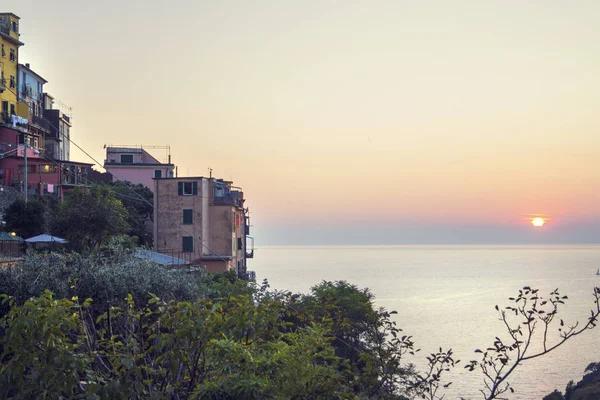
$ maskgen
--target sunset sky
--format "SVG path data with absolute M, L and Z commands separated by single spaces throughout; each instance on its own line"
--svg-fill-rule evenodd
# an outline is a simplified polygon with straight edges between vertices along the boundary
M 275 244 L 600 242 L 600 56 L 599 1 L 508 0 L 382 1 L 160 1 L 2 0 L 2 9 L 20 15 L 23 46 L 19 59 L 48 80 L 47 91 L 73 107 L 74 125 L 71 138 L 102 163 L 105 144 L 169 145 L 180 176 L 213 174 L 243 187 L 250 206 L 257 245 Z M 528 220 L 536 213 L 549 218 L 544 228 L 533 228 Z M 89 161 L 82 153 L 72 150 L 72 160 Z

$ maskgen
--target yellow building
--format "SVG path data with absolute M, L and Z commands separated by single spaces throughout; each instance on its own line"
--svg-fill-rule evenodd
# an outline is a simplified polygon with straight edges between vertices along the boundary
M 0 102 L 1 106 L 0 111 L 1 115 L 0 122 L 8 123 L 11 114 L 21 114 L 18 109 L 18 85 L 17 81 L 18 73 L 18 59 L 19 47 L 24 44 L 20 42 L 19 25 L 19 17 L 12 13 L 0 13 L 0 42 L 1 46 L 0 63 Z

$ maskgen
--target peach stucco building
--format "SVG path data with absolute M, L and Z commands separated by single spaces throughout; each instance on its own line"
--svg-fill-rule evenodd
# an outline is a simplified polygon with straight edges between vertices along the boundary
M 246 260 L 253 257 L 253 240 L 249 235 L 249 226 L 248 211 L 244 206 L 245 199 L 242 190 L 233 186 L 232 183 L 219 179 L 203 177 L 185 177 L 181 178 L 154 178 L 154 251 L 184 260 L 189 263 L 203 266 L 210 272 L 237 271 L 238 275 L 244 279 L 247 275 Z

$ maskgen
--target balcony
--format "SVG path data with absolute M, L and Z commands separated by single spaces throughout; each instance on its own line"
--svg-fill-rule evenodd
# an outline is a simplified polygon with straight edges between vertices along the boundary
M 40 116 L 34 115 L 32 117 L 32 124 L 36 126 L 41 129 L 45 130 L 49 132 L 51 130 L 51 126 L 49 122 Z
M 21 132 L 28 133 L 28 124 L 29 120 L 18 116 L 18 115 L 5 112 L 0 112 L 0 124 L 11 128 Z
M 242 206 L 243 201 L 241 201 L 240 196 L 240 192 L 236 191 L 233 191 L 228 193 L 219 193 L 217 196 L 216 192 L 213 201 L 213 205 L 217 205 L 234 206 L 238 207 Z
M 246 248 L 245 252 L 246 258 L 254 258 L 254 238 L 250 236 L 246 236 Z

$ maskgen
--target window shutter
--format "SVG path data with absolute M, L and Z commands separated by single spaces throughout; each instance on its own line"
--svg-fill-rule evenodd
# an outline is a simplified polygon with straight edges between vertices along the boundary
M 197 195 L 198 189 L 198 184 L 195 180 L 192 184 L 192 193 L 193 195 Z
M 184 209 L 183 212 L 183 224 L 193 224 L 193 210 L 188 209 Z
M 181 196 L 183 195 L 183 187 L 184 183 L 182 182 L 178 182 L 178 195 Z

